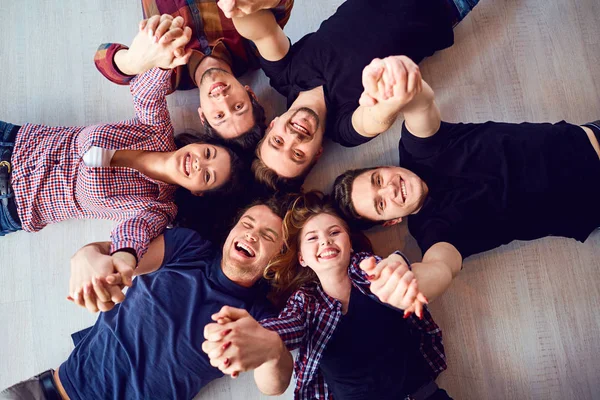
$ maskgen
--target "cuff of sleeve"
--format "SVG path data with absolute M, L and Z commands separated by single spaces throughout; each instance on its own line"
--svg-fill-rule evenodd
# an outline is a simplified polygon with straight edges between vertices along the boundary
M 128 240 L 120 240 L 116 241 L 114 239 L 111 243 L 110 251 L 110 255 L 111 255 L 119 251 L 124 251 L 129 253 L 135 256 L 137 263 L 144 254 L 147 249 L 142 243 L 138 241 Z
M 128 49 L 128 47 L 120 44 L 110 43 L 101 44 L 96 52 L 94 59 L 94 62 L 98 70 L 108 79 L 112 82 L 118 84 L 125 85 L 129 83 L 133 77 L 122 73 L 117 67 L 114 61 L 115 54 L 119 51 L 124 49 Z

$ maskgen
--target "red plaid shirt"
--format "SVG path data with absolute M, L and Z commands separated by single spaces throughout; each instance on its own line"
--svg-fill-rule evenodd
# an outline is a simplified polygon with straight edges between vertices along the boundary
M 285 307 L 277 318 L 271 318 L 260 321 L 263 327 L 277 332 L 290 351 L 299 348 L 299 353 L 294 365 L 294 370 L 296 377 L 295 399 L 333 399 L 333 395 L 324 380 L 319 368 L 320 359 L 342 316 L 342 306 L 340 302 L 326 294 L 319 285 L 309 284 L 302 287 L 291 295 Z M 436 378 L 441 372 L 447 368 L 446 363 L 441 330 L 433 320 L 429 312 L 425 307 L 423 321 L 413 315 L 406 320 L 420 339 L 420 350 L 426 363 L 430 367 L 432 380 Z M 353 255 L 347 272 L 353 285 L 366 295 L 373 297 L 369 289 L 370 285 L 365 273 L 359 267 L 360 261 L 374 255 L 370 253 L 362 252 Z M 377 261 L 381 261 L 380 257 L 375 256 Z
M 259 68 L 258 54 L 254 46 L 247 40 L 241 37 L 235 28 L 232 21 L 224 16 L 217 4 L 217 0 L 142 0 L 144 18 L 155 15 L 166 14 L 183 17 L 186 25 L 193 29 L 192 38 L 185 49 L 192 49 L 193 53 L 187 65 L 176 68 L 172 78 L 172 91 L 181 89 L 186 90 L 196 87 L 195 78 L 195 72 L 198 65 L 205 56 L 211 55 L 223 60 L 230 65 L 235 76 L 239 76 L 247 71 Z M 127 84 L 133 77 L 122 73 L 114 65 L 114 56 L 116 52 L 127 47 L 123 45 L 114 43 L 106 43 L 100 45 L 94 57 L 95 64 L 99 71 L 109 80 L 118 84 Z M 279 25 L 283 28 L 289 19 L 293 5 L 294 0 L 282 0 L 275 8 L 271 9 Z
M 41 229 L 48 224 L 74 218 L 110 219 L 120 221 L 111 234 L 111 252 L 125 248 L 134 248 L 139 259 L 144 255 L 150 241 L 159 235 L 176 214 L 177 208 L 173 202 L 175 186 L 153 180 L 134 169 L 122 167 L 87 167 L 82 160 L 83 155 L 93 146 L 109 149 L 124 149 L 170 152 L 176 149 L 172 127 L 165 97 L 169 89 L 171 71 L 153 69 L 131 80 L 130 86 L 135 110 L 135 118 L 121 122 L 83 127 L 52 127 L 40 125 L 26 124 L 18 132 L 12 159 L 14 168 L 11 179 L 20 218 L 25 231 L 33 232 Z

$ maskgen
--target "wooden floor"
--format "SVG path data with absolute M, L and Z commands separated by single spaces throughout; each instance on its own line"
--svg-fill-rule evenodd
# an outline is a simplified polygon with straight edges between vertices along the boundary
M 585 244 L 558 238 L 515 243 L 467 260 L 461 273 L 448 292 L 431 307 L 444 332 L 449 368 L 438 381 L 455 399 L 600 399 L 600 317 L 597 311 L 600 298 L 600 234 L 597 230 Z M 470 16 L 456 28 L 456 45 L 421 63 L 424 76 L 434 87 L 445 121 L 567 121 L 581 123 L 600 118 L 600 2 L 596 0 L 482 0 Z M 129 92 L 103 79 L 93 66 L 93 55 L 98 43 L 112 41 L 130 42 L 142 12 L 137 0 L 85 0 L 7 1 L 0 1 L 2 20 L 0 91 L 0 119 L 20 124 L 27 122 L 61 125 L 83 125 L 129 118 L 133 113 Z M 67 302 L 70 255 L 85 243 L 108 238 L 111 222 L 74 221 L 53 225 L 36 234 L 16 233 L 0 239 L 0 388 L 60 364 L 72 349 L 69 333 L 93 324 L 95 317 Z M 330 144 L 306 186 L 329 190 L 335 175 L 350 167 L 396 163 L 400 126 L 398 122 L 391 131 L 362 147 L 349 150 Z M 320 21 L 333 13 L 342 0 L 297 1 L 286 31 L 293 41 L 318 27 Z M 200 392 L 199 399 L 262 399 L 252 382 L 251 374 L 243 374 L 238 380 L 220 379 Z M 370 233 L 381 255 L 402 247 L 414 261 L 421 255 L 405 226 Z M 169 102 L 176 129 L 198 128 L 196 91 L 171 95 Z M 261 71 L 247 77 L 271 115 L 282 110 L 285 101 L 271 89 Z M 292 399 L 290 389 L 283 397 Z

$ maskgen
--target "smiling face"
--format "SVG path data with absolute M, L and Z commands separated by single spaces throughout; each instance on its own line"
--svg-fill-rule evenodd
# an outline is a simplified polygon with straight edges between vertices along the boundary
M 289 178 L 299 177 L 321 154 L 324 130 L 316 112 L 306 107 L 291 109 L 282 115 L 274 119 L 271 123 L 263 141 L 260 145 L 259 152 L 260 158 L 266 166 L 275 171 L 280 177 Z
M 354 180 L 351 196 L 351 200 L 357 213 L 363 217 L 375 221 L 382 221 L 399 220 L 403 217 L 418 212 L 422 206 L 428 192 L 427 184 L 414 173 L 401 167 L 380 167 L 363 173 Z
M 200 106 L 198 110 L 201 119 L 207 122 L 225 139 L 232 139 L 240 136 L 252 128 L 255 124 L 250 96 L 254 96 L 252 92 L 249 88 L 244 86 L 230 73 L 222 69 L 216 68 L 211 68 L 203 73 L 199 87 L 200 99 Z
M 228 277 L 239 277 L 243 279 L 258 279 L 272 258 L 279 253 L 283 246 L 282 219 L 274 213 L 265 205 L 258 205 L 248 209 L 238 221 L 229 234 L 223 247 L 223 267 Z
M 171 170 L 171 177 L 176 184 L 185 188 L 196 194 L 219 188 L 230 179 L 231 173 L 231 157 L 225 149 L 219 146 L 212 145 L 201 143 L 195 143 L 183 147 L 173 153 L 169 160 L 168 165 Z
M 322 213 L 309 219 L 304 226 L 299 236 L 299 252 L 298 256 L 301 265 L 310 267 L 317 274 L 328 270 L 341 268 L 347 269 L 350 261 L 351 245 L 350 237 L 344 223 L 337 217 L 327 213 Z

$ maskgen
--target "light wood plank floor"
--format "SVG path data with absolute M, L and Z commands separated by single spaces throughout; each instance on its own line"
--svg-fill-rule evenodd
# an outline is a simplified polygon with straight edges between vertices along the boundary
M 430 308 L 444 330 L 449 368 L 438 381 L 456 399 L 600 399 L 600 318 L 596 312 L 600 294 L 600 234 L 597 230 L 585 244 L 558 238 L 515 243 L 467 260 L 451 289 Z M 596 0 L 482 0 L 469 17 L 456 28 L 456 45 L 421 63 L 424 76 L 436 91 L 443 116 L 447 121 L 568 121 L 581 123 L 600 118 L 600 3 Z M 0 119 L 20 124 L 27 122 L 61 125 L 83 125 L 129 118 L 133 112 L 128 89 L 106 82 L 93 66 L 93 55 L 98 43 L 112 41 L 130 42 L 142 11 L 137 1 L 47 0 L 0 1 L 2 24 L 0 90 Z M 70 255 L 83 244 L 107 238 L 112 223 L 99 221 L 72 221 L 50 226 L 37 234 L 15 233 L 0 240 L 0 388 L 60 364 L 73 348 L 68 334 L 92 324 L 96 317 L 66 302 Z M 308 180 L 308 188 L 329 189 L 335 176 L 349 167 L 396 163 L 400 126 L 398 122 L 392 130 L 365 146 L 349 150 L 327 143 L 325 156 Z M 334 12 L 342 0 L 297 1 L 286 31 L 294 42 Z M 263 399 L 253 385 L 251 374 L 243 374 L 238 380 L 222 379 L 202 390 L 197 398 L 218 399 Z M 369 233 L 382 255 L 401 247 L 415 261 L 421 254 L 404 226 Z M 198 126 L 196 91 L 172 95 L 168 101 L 177 130 Z M 262 71 L 246 77 L 272 115 L 283 110 L 283 98 L 270 89 Z M 293 398 L 289 389 L 283 398 Z

